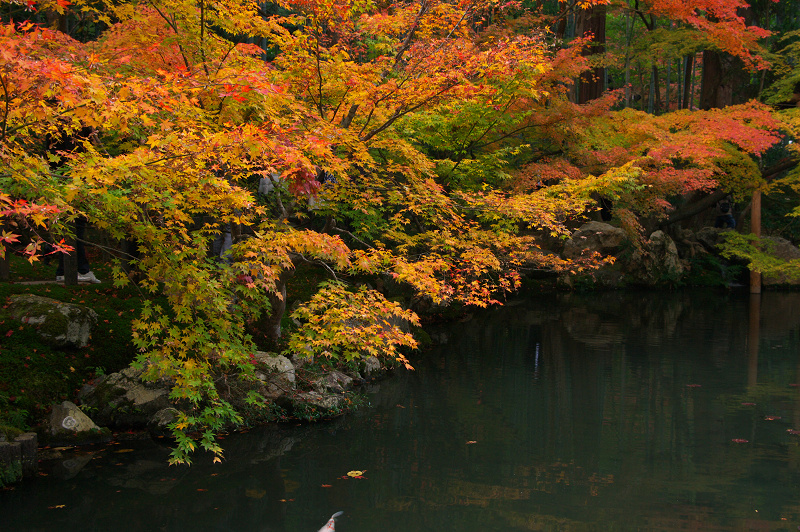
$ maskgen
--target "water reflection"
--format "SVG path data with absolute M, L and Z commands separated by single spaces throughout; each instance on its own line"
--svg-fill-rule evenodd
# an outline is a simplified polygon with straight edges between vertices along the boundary
M 425 353 L 416 370 L 385 382 L 371 394 L 372 407 L 334 422 L 314 426 L 270 428 L 226 439 L 227 462 L 217 466 L 200 462 L 190 469 L 165 466 L 166 449 L 152 442 L 129 442 L 94 452 L 81 468 L 78 462 L 9 492 L 0 492 L 0 513 L 13 530 L 253 530 L 300 532 L 317 530 L 334 511 L 345 510 L 336 528 L 342 532 L 585 530 L 631 529 L 654 530 L 796 530 L 800 522 L 800 436 L 789 432 L 800 428 L 799 294 L 715 294 L 611 293 L 607 294 L 563 294 L 522 301 L 435 333 L 448 342 Z M 351 470 L 365 471 L 360 479 L 346 476 Z

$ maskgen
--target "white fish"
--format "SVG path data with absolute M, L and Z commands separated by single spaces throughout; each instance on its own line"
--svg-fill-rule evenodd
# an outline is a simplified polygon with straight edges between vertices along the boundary
M 335 532 L 335 519 L 344 513 L 342 510 L 333 514 L 326 524 L 321 528 L 320 528 L 318 532 Z

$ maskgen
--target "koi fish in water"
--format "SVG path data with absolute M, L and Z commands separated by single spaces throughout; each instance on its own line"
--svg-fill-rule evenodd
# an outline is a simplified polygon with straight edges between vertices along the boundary
M 344 513 L 342 510 L 333 514 L 326 524 L 321 528 L 320 528 L 318 532 L 335 532 L 335 519 Z

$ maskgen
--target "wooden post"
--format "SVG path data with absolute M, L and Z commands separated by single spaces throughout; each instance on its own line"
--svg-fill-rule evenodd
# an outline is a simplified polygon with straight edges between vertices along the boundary
M 753 194 L 751 206 L 751 225 L 750 229 L 752 234 L 758 238 L 761 238 L 761 193 L 760 189 L 756 189 Z M 761 272 L 750 270 L 750 294 L 760 294 L 762 286 Z

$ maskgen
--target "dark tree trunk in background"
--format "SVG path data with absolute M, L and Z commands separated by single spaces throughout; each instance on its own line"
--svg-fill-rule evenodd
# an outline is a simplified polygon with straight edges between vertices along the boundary
M 282 335 L 281 324 L 282 319 L 286 311 L 286 303 L 287 293 L 286 284 L 289 279 L 294 273 L 293 269 L 281 273 L 276 283 L 276 288 L 280 295 L 271 293 L 268 297 L 270 304 L 270 311 L 260 319 L 256 325 L 257 333 L 259 332 L 271 341 L 276 344 Z
M 12 251 L 9 246 L 4 244 L 0 244 L 4 246 L 5 250 L 5 254 L 4 258 L 0 259 L 0 281 L 8 281 L 10 278 L 10 255 Z
M 685 62 L 682 107 L 684 109 L 690 109 L 693 97 L 692 92 L 692 83 L 694 71 L 694 64 L 695 58 L 693 54 L 687 56 Z
M 604 5 L 578 10 L 576 24 L 576 36 L 592 36 L 593 44 L 585 50 L 584 55 L 602 54 L 605 50 L 606 36 L 606 21 L 607 7 Z M 582 104 L 602 96 L 605 89 L 604 68 L 597 67 L 581 75 L 578 83 L 577 98 L 577 103 Z
M 752 85 L 750 73 L 742 60 L 725 53 L 709 50 L 705 50 L 703 54 L 703 65 L 700 101 L 699 109 L 706 110 L 744 103 L 753 98 L 757 95 L 758 87 Z M 744 18 L 746 24 L 751 26 L 754 22 L 754 14 L 752 8 L 738 10 L 738 14 Z

